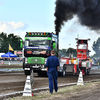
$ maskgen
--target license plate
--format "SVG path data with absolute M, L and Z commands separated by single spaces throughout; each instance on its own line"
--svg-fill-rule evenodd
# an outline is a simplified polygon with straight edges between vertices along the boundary
M 34 68 L 38 68 L 38 66 L 31 66 Z
M 33 54 L 40 54 L 40 52 L 38 51 L 34 51 Z

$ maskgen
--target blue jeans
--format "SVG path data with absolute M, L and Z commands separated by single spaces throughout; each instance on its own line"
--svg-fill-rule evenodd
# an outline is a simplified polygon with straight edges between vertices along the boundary
M 49 69 L 49 71 L 47 72 L 49 83 L 50 94 L 51 93 L 53 93 L 53 87 L 57 93 L 58 87 L 57 83 L 58 75 L 58 71 L 55 69 Z

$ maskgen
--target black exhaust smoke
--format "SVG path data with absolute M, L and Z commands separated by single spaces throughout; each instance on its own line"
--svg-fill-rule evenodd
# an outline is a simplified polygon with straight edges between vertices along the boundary
M 98 31 L 100 28 L 100 0 L 56 0 L 56 3 L 55 14 L 54 14 L 56 18 L 55 23 L 55 28 L 56 34 L 60 34 L 59 33 L 61 29 L 62 25 L 64 25 L 64 22 L 67 22 L 68 20 L 72 19 L 74 15 L 77 15 L 79 21 L 81 25 L 84 25 L 88 27 L 92 30 L 94 30 Z

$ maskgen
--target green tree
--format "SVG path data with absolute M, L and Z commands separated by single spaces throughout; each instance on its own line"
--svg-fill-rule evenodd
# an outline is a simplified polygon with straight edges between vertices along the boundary
M 76 49 L 72 48 L 68 48 L 67 52 L 67 56 L 69 56 L 69 54 L 73 54 L 73 57 L 76 57 L 77 56 L 77 52 Z
M 20 41 L 22 38 L 18 36 L 14 35 L 16 36 L 14 36 L 13 32 L 12 34 L 9 34 L 8 37 L 9 43 L 12 47 L 14 50 L 21 50 L 20 45 Z
M 7 34 L 3 32 L 0 34 L 0 52 L 2 52 L 7 53 L 9 48 L 9 43 L 13 49 L 16 50 L 21 50 L 20 45 L 20 39 L 22 39 L 22 38 L 16 35 L 15 35 L 12 33 L 7 36 Z
M 8 46 L 7 48 L 8 44 L 8 41 L 7 34 L 2 32 L 0 35 L 0 52 L 6 52 L 8 50 Z
M 68 50 L 64 49 L 59 49 L 59 55 L 60 57 L 64 57 L 67 56 L 66 51 Z
M 96 56 L 99 55 L 100 57 L 100 36 L 97 40 L 96 42 L 95 40 L 92 47 L 96 54 Z
M 64 49 L 60 50 L 62 49 L 59 50 L 59 54 L 61 57 L 65 57 L 66 55 L 68 58 L 70 53 L 74 55 L 72 56 L 75 57 L 77 56 L 77 52 L 76 49 L 72 48 L 67 48 L 69 49 Z

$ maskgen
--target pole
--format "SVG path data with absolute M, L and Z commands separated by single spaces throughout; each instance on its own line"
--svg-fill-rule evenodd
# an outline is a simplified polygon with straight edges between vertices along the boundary
M 77 34 L 77 38 L 79 38 L 79 34 Z
M 57 57 L 59 57 L 59 33 L 57 36 Z
M 69 44 L 69 58 L 70 56 L 70 45 L 72 44 Z
M 8 47 L 8 61 L 10 57 L 9 54 L 9 45 Z M 9 60 L 9 64 L 10 66 L 10 62 Z

